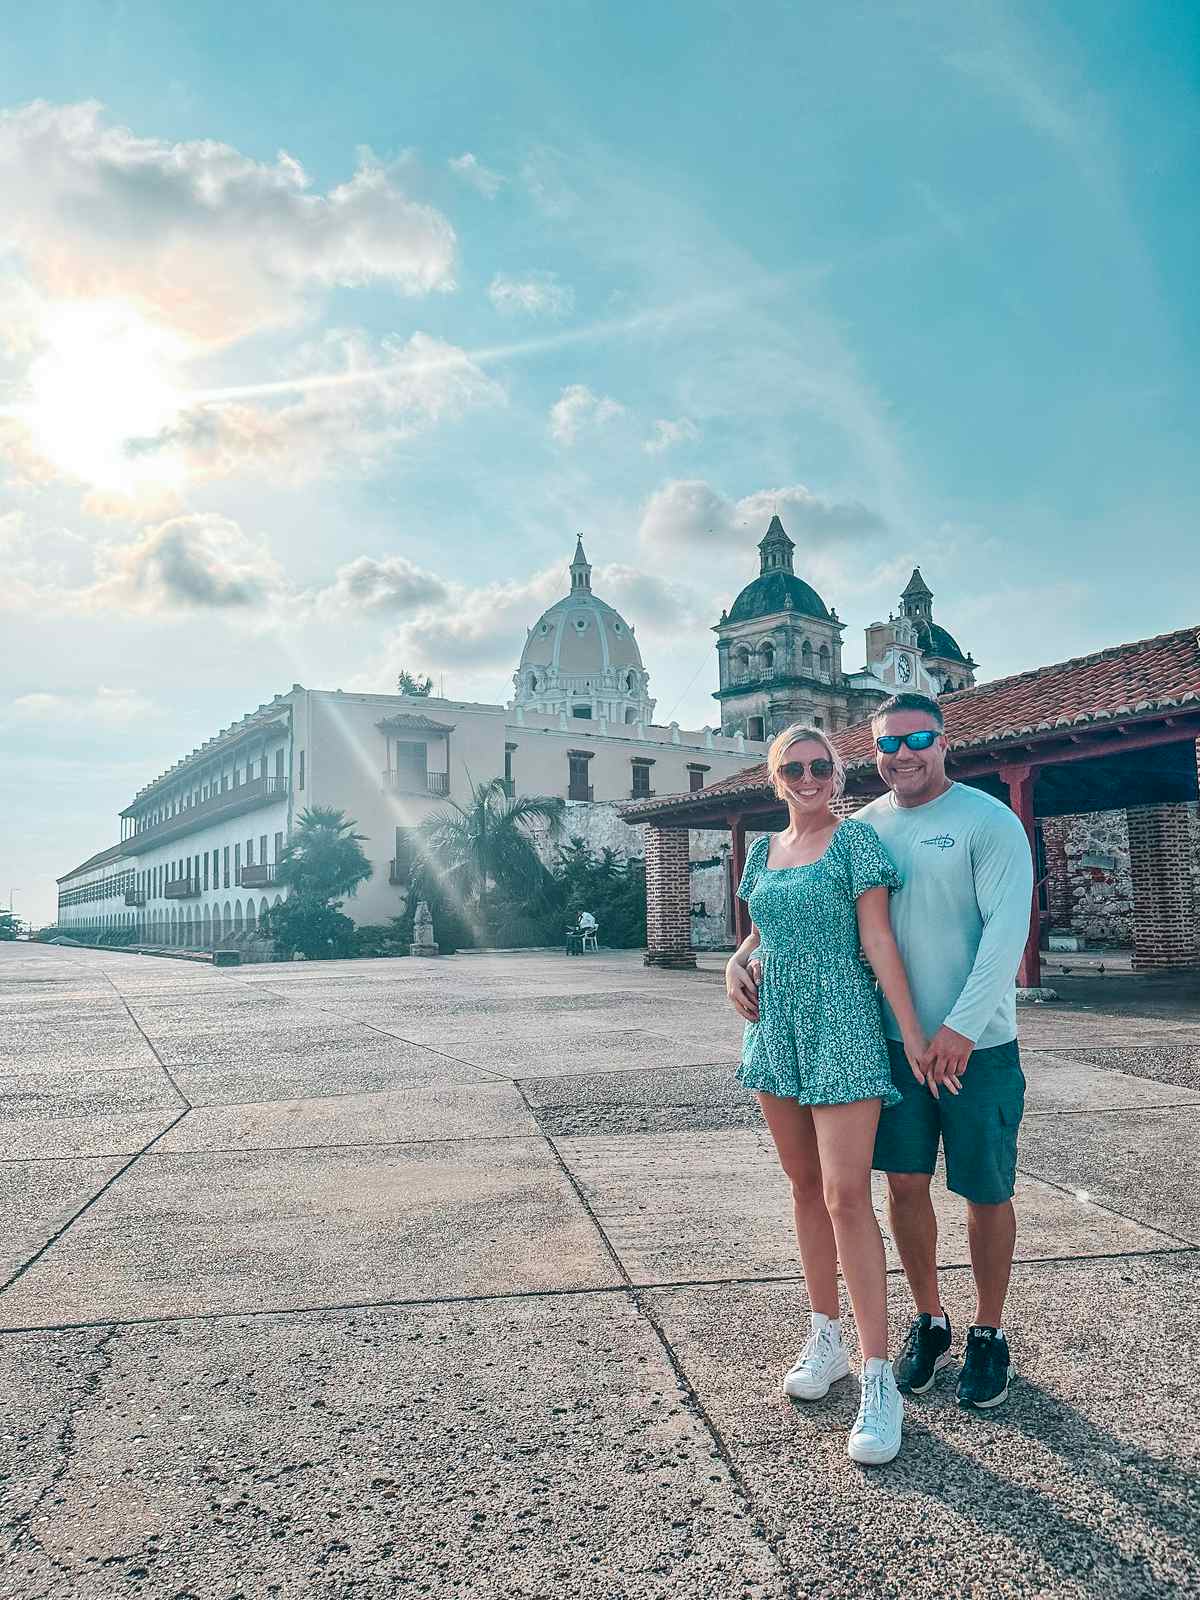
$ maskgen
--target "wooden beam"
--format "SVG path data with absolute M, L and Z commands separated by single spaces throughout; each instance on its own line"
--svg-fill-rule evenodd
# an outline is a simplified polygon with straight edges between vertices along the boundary
M 1036 822 L 1034 810 L 1033 793 L 1035 769 L 1029 762 L 1001 767 L 997 773 L 1008 787 L 1010 804 L 1025 829 L 1032 854 L 1036 862 Z M 1040 933 L 1040 920 L 1036 884 L 1031 899 L 1029 929 L 1017 976 L 1017 984 L 1022 987 L 1035 988 L 1041 986 Z

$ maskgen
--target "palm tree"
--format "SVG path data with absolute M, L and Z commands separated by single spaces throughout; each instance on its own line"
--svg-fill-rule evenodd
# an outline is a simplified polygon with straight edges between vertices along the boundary
M 545 824 L 552 839 L 560 835 L 565 804 L 561 798 L 533 796 L 509 799 L 502 778 L 475 784 L 468 806 L 451 800 L 448 807 L 422 824 L 424 866 L 451 882 L 463 904 L 476 901 L 484 933 L 487 929 L 489 889 L 496 887 L 513 894 L 529 894 L 539 885 L 546 871 L 529 831 L 534 824 Z
M 354 831 L 355 823 L 347 818 L 344 811 L 329 807 L 314 806 L 301 813 L 294 831 L 280 858 L 277 881 L 306 898 L 327 903 L 356 894 L 358 886 L 372 876 L 373 867 L 360 846 L 366 837 Z

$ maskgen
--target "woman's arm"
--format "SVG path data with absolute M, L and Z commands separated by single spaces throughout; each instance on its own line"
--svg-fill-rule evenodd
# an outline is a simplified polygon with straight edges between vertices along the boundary
M 865 891 L 857 900 L 857 918 L 862 949 L 899 1024 L 907 1058 L 915 1077 L 924 1083 L 923 1059 L 928 1045 L 916 1014 L 906 973 L 890 924 L 887 888 L 880 886 Z
M 730 958 L 725 969 L 728 998 L 740 1015 L 750 1022 L 758 1022 L 758 995 L 757 986 L 748 969 L 751 956 L 760 943 L 760 931 L 752 924 L 750 933 Z

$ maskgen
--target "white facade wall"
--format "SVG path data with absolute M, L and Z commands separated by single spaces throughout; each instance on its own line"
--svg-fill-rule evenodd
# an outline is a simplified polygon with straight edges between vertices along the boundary
M 145 905 L 127 909 L 123 890 L 110 907 L 86 907 L 89 928 L 132 926 L 147 943 L 205 946 L 254 927 L 265 908 L 285 893 L 273 883 L 244 885 L 237 880 L 250 841 L 254 867 L 273 866 L 299 815 L 310 806 L 332 806 L 354 820 L 374 875 L 343 908 L 357 924 L 383 923 L 404 910 L 404 886 L 390 881 L 398 834 L 416 827 L 452 800 L 465 805 L 478 782 L 509 776 L 514 794 L 559 796 L 579 815 L 566 828 L 592 838 L 584 814 L 605 811 L 607 831 L 625 838 L 636 835 L 607 808 L 634 795 L 636 764 L 656 796 L 689 791 L 693 766 L 710 785 L 764 759 L 765 745 L 711 732 L 638 724 L 631 727 L 486 704 L 427 698 L 307 690 L 298 686 L 222 732 L 142 791 L 123 815 L 122 861 Z M 183 877 L 199 882 L 184 898 L 163 891 Z M 402 759 L 406 745 L 409 757 L 424 744 L 423 766 Z M 597 806 L 572 799 L 576 792 L 590 793 Z M 147 837 L 166 825 L 170 838 Z M 264 759 L 269 788 L 262 793 Z M 238 815 L 213 814 L 237 806 Z

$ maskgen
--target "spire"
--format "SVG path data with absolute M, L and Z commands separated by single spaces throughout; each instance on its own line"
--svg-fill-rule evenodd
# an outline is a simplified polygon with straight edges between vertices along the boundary
M 786 533 L 777 514 L 773 514 L 765 536 L 759 544 L 760 558 L 760 574 L 764 574 L 778 569 L 793 574 L 793 553 L 795 546 Z
M 901 596 L 900 609 L 901 615 L 915 622 L 929 624 L 932 620 L 932 604 L 933 594 L 924 580 L 917 566 Z
M 587 560 L 582 543 L 582 536 L 577 537 L 577 548 L 569 569 L 571 578 L 571 586 L 572 592 L 591 591 L 591 567 Z

